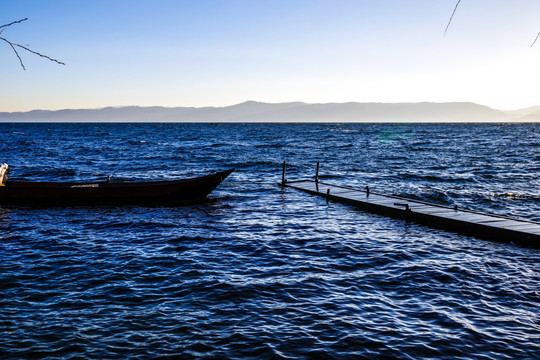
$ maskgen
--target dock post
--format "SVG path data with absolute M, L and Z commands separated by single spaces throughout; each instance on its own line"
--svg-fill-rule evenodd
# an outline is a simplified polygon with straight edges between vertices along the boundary
M 410 221 L 411 217 L 411 210 L 409 204 L 407 204 L 406 207 L 405 219 L 408 223 Z
M 316 187 L 316 191 L 319 191 L 318 181 L 319 179 L 319 174 L 320 162 L 317 162 L 316 169 L 315 183 Z
M 283 164 L 282 177 L 282 181 L 281 183 L 282 187 L 285 187 L 286 179 L 285 180 L 286 170 L 286 161 L 284 161 Z
M 326 199 L 327 203 L 329 202 L 330 188 L 328 188 L 326 194 Z
M 405 209 L 405 220 L 408 221 L 410 220 L 411 214 L 411 209 L 409 204 L 407 203 L 394 203 L 394 206 L 403 206 Z
M 369 197 L 370 191 L 370 190 L 369 186 L 366 186 L 366 196 Z

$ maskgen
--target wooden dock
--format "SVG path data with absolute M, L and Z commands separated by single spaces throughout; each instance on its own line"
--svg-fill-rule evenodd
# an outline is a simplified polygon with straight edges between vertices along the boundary
M 463 210 L 456 207 L 450 207 L 418 201 L 396 196 L 372 193 L 367 186 L 365 191 L 349 187 L 332 185 L 318 181 L 318 172 L 315 180 L 286 181 L 284 174 L 280 186 L 293 188 L 324 197 L 329 200 L 353 205 L 361 210 L 414 222 L 437 228 L 448 230 L 489 240 L 504 242 L 511 242 L 529 246 L 540 247 L 540 223 L 514 219 L 502 216 L 490 215 L 468 210 Z

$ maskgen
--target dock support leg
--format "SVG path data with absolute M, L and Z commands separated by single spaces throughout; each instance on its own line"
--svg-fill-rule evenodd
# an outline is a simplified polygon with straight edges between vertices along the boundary
M 286 161 L 284 161 L 283 164 L 282 176 L 282 180 L 281 183 L 282 187 L 285 187 L 286 179 L 285 177 L 286 173 Z
M 315 183 L 316 187 L 316 191 L 319 191 L 318 181 L 319 179 L 319 173 L 320 163 L 318 162 L 317 161 L 316 170 Z

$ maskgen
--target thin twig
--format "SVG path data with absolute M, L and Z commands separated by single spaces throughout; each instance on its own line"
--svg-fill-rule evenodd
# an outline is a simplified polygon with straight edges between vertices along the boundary
M 443 37 L 445 37 L 445 36 L 450 25 L 454 16 L 459 5 L 461 0 L 458 0 L 452 13 L 448 23 L 445 29 Z M 540 32 L 539 32 L 531 45 L 532 48 L 540 37 Z M 0 33 L 1 35 L 1 31 Z
M 531 43 L 531 47 L 535 45 L 536 42 L 540 36 L 540 32 L 539 32 L 536 37 L 532 44 Z
M 12 44 L 14 46 L 16 46 L 34 54 L 47 59 L 51 61 L 55 62 L 62 65 L 64 65 L 66 64 L 62 62 L 52 58 L 48 56 L 32 50 L 22 45 L 14 43 L 9 43 Z M 6 39 L 0 38 L 1 39 L 5 40 Z
M 0 39 L 8 43 L 11 47 L 15 53 L 20 62 L 21 67 L 22 65 L 23 70 L 27 70 L 26 69 L 23 62 L 16 49 L 13 43 L 12 43 L 4 38 L 0 37 Z
M 0 28 L 8 27 L 14 24 L 20 23 L 24 21 L 28 20 L 28 18 L 26 18 L 16 21 L 13 22 L 5 25 L 1 25 Z
M 461 0 L 458 0 L 454 9 L 447 25 L 445 29 L 445 31 L 443 36 L 444 38 L 450 25 L 454 16 L 459 5 Z

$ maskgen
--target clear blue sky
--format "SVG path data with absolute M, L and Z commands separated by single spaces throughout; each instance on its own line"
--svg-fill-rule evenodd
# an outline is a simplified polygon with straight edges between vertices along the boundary
M 36 109 L 91 108 L 128 105 L 151 106 L 226 106 L 249 100 L 268 102 L 302 101 L 307 102 L 432 102 L 471 101 L 501 109 L 516 109 L 540 104 L 540 40 L 534 47 L 530 46 L 540 29 L 540 1 L 479 0 L 462 0 L 447 34 L 443 37 L 444 30 L 455 5 L 456 0 L 271 0 L 129 0 L 94 0 L 90 1 L 62 0 L 1 0 L 0 25 L 27 17 L 28 21 L 7 28 L 1 36 L 63 61 L 67 66 L 62 66 L 28 53 L 20 52 L 27 69 L 23 71 L 9 46 L 1 42 L 0 63 L 1 69 L 0 111 L 23 111 Z

